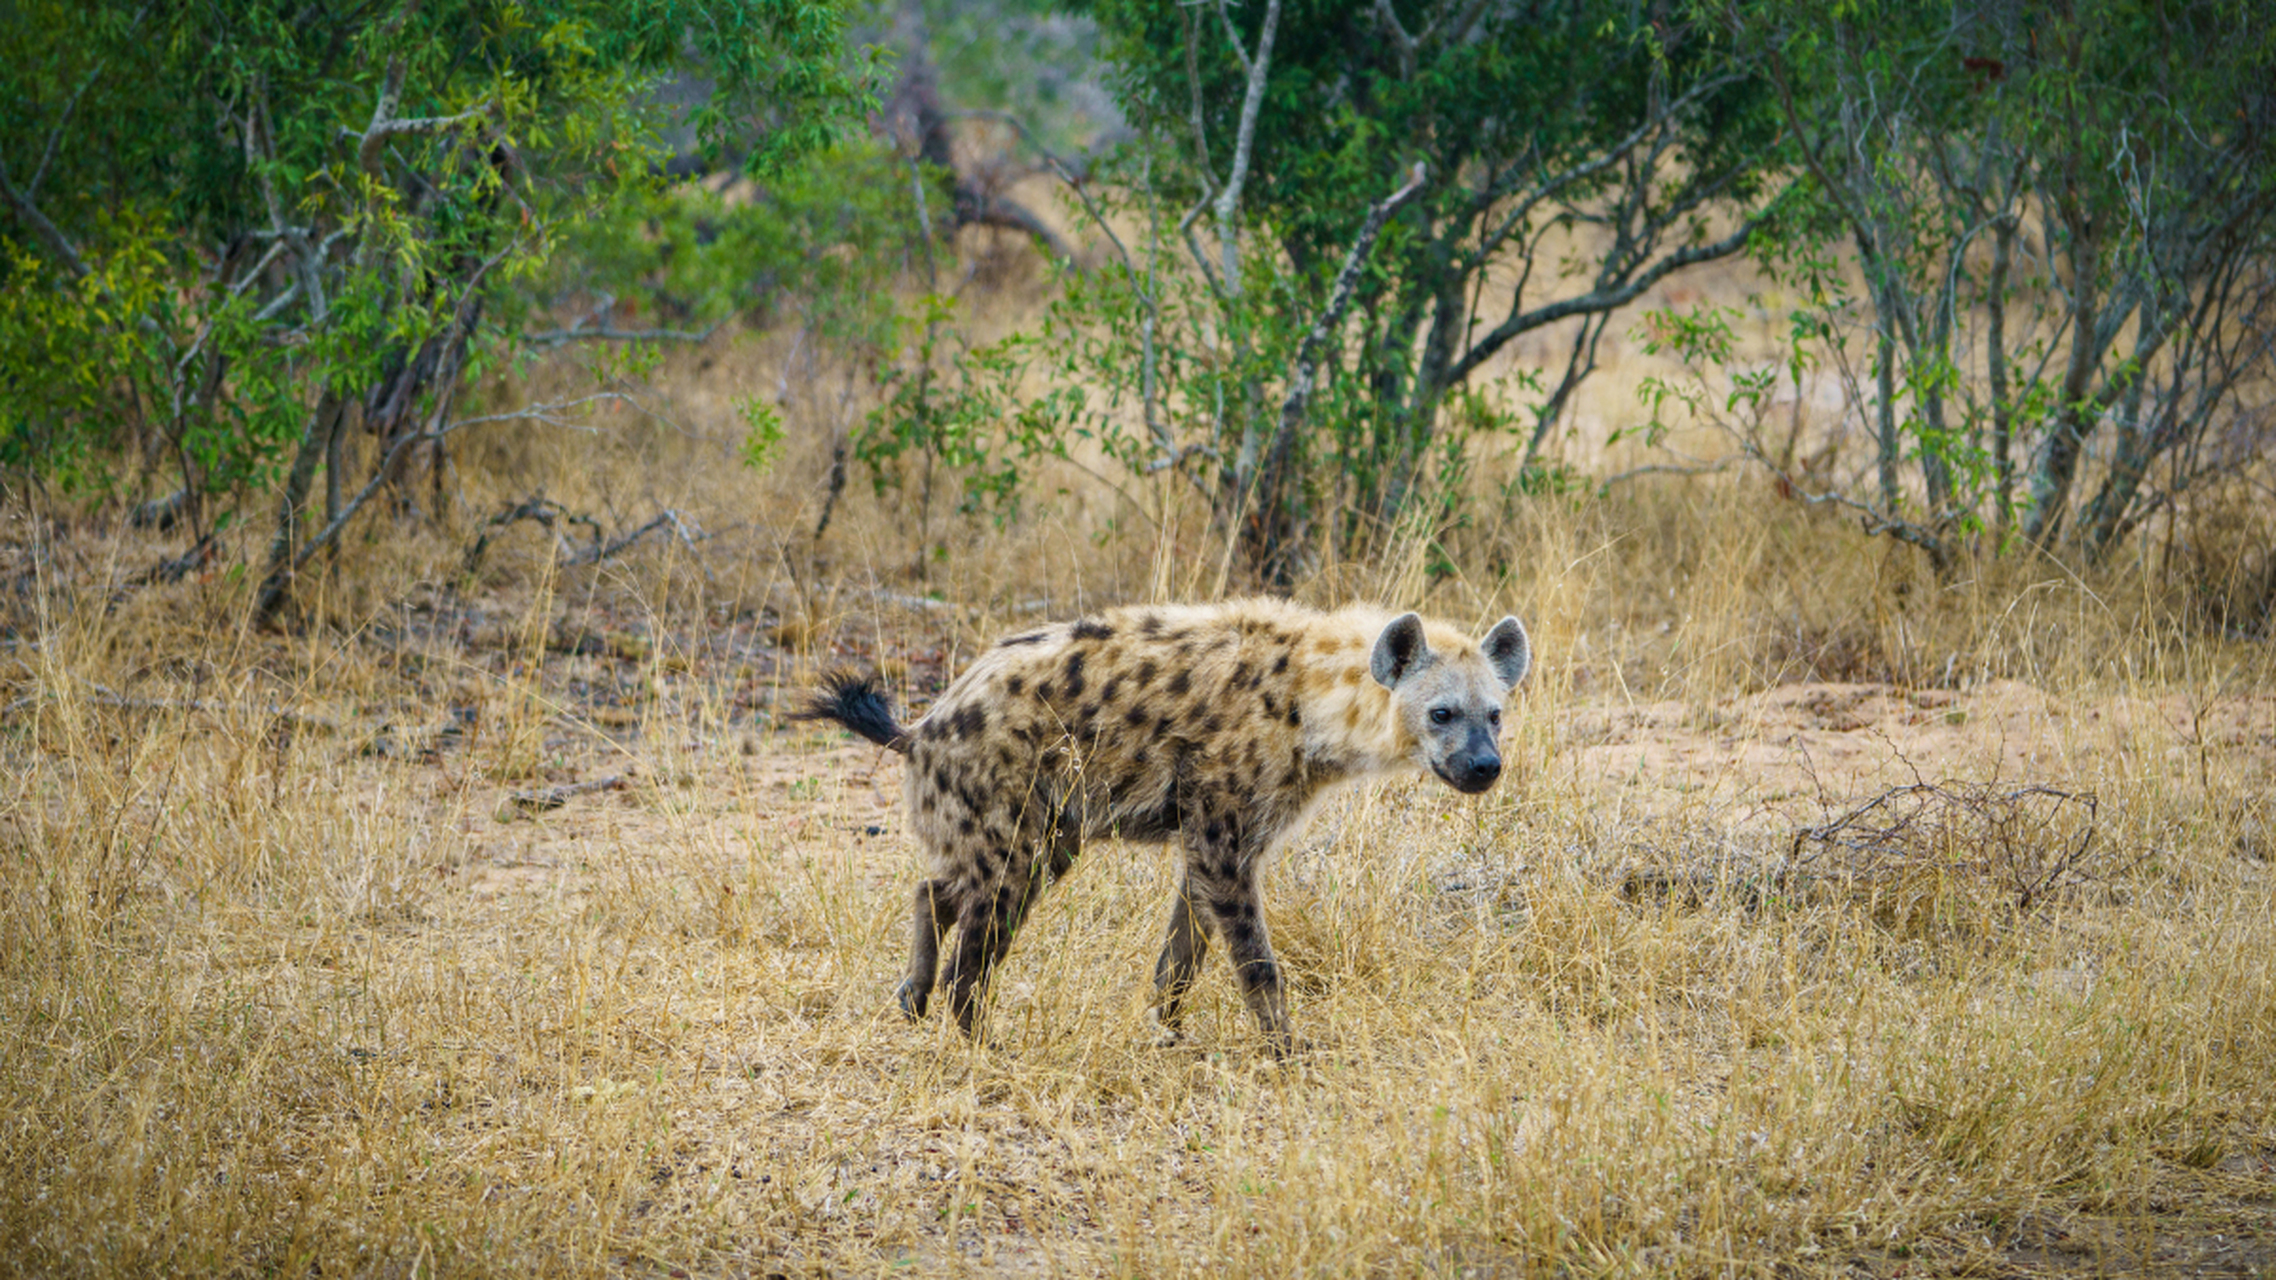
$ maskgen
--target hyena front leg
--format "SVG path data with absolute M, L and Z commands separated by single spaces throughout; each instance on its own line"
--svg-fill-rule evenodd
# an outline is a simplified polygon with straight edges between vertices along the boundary
M 1191 877 L 1181 877 L 1169 922 L 1166 940 L 1156 966 L 1157 1003 L 1154 1013 L 1158 1028 L 1157 1045 L 1165 1047 L 1178 1041 L 1182 999 L 1189 990 L 1206 955 L 1209 939 L 1207 930 L 1194 908 Z
M 1219 934 L 1225 944 L 1242 994 L 1275 1056 L 1285 1057 L 1293 1046 L 1280 971 L 1272 951 L 1257 891 L 1254 869 L 1245 866 L 1215 888 L 1208 904 Z
M 950 895 L 951 881 L 944 879 L 927 879 L 918 885 L 914 893 L 911 955 L 906 975 L 896 992 L 897 1002 L 907 1017 L 918 1021 L 925 1016 L 937 975 L 940 936 L 957 920 L 957 908 Z

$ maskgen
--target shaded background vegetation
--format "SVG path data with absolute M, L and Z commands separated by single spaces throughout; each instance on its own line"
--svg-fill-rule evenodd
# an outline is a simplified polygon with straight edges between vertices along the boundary
M 1064 1271 L 1137 1275 L 1898 1272 L 2270 1266 L 2271 730 L 2270 24 L 2251 4 L 1475 4 L 494 3 L 0 5 L 0 484 L 0 832 L 0 1272 Z M 1219 973 L 1190 1057 L 1136 1050 L 1165 867 L 1111 844 L 1049 897 L 1007 967 L 989 1053 L 883 1019 L 911 870 L 890 761 L 776 722 L 774 708 L 825 663 L 877 666 L 914 711 L 1003 630 L 1102 604 L 1258 591 L 1528 620 L 1544 659 L 1512 715 L 1510 784 L 1478 802 L 1397 786 L 1343 797 L 1275 872 L 1267 908 L 1324 1053 L 1285 1075 L 1262 1070 Z

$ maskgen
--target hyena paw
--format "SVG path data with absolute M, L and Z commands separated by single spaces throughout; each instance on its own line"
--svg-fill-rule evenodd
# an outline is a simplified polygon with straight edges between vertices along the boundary
M 930 992 L 922 989 L 914 980 L 906 980 L 897 987 L 895 995 L 896 1003 L 906 1018 L 913 1022 L 922 1020 L 925 1015 Z
M 1174 1047 L 1183 1041 L 1182 1031 L 1176 1022 L 1163 1019 L 1158 1009 L 1148 1015 L 1152 1030 L 1149 1040 L 1152 1049 L 1166 1049 Z

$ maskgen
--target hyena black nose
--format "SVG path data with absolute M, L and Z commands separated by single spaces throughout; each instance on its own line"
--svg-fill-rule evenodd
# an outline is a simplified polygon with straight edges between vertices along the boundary
M 1456 780 L 1459 788 L 1468 793 L 1482 792 L 1490 788 L 1497 779 L 1502 769 L 1502 763 L 1498 755 L 1484 754 L 1471 757 L 1457 772 Z

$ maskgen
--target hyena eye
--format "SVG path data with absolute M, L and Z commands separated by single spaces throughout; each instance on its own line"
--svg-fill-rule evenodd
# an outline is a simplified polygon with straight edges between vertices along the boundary
M 1431 710 L 1430 717 L 1433 724 L 1443 725 L 1449 723 L 1453 718 L 1454 712 L 1448 707 L 1436 707 Z
M 1489 712 L 1489 723 L 1497 727 L 1501 724 L 1502 714 L 1499 709 L 1494 709 Z

